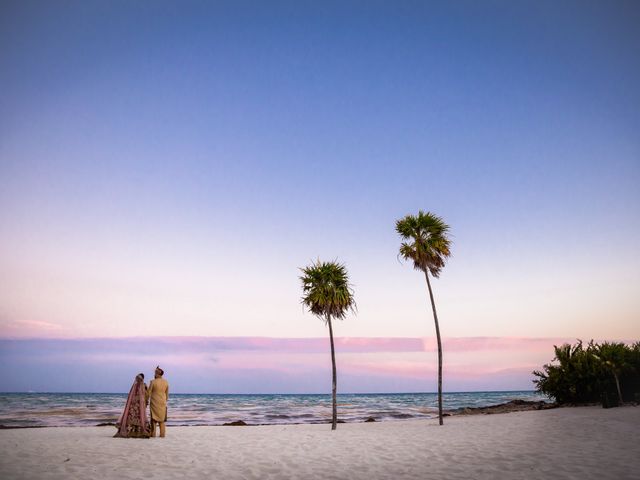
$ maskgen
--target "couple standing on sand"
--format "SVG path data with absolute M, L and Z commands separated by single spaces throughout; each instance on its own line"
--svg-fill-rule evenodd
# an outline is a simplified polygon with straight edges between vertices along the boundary
M 155 370 L 154 378 L 147 387 L 144 382 L 144 374 L 140 373 L 136 377 L 129 393 L 124 410 L 116 426 L 119 430 L 113 437 L 130 438 L 144 438 L 155 437 L 157 423 L 160 428 L 160 437 L 165 437 L 166 428 L 165 423 L 167 419 L 167 403 L 169 395 L 169 384 L 163 377 L 164 371 L 158 366 Z M 150 424 L 147 419 L 146 406 L 150 404 Z

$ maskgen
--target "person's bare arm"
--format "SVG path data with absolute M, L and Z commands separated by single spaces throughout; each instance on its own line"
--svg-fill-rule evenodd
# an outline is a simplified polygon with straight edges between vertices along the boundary
M 152 380 L 149 385 L 148 389 L 146 390 L 145 399 L 147 404 L 148 404 L 151 396 L 151 391 L 152 393 L 154 383 L 153 380 Z

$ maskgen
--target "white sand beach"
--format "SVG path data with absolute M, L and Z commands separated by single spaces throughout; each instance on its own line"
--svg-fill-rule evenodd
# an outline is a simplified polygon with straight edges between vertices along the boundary
M 4 479 L 111 479 L 174 478 L 197 479 L 430 479 L 640 479 L 640 407 L 627 406 L 613 409 L 594 407 L 565 408 L 490 415 L 447 417 L 443 427 L 438 426 L 436 420 L 422 420 L 338 425 L 337 431 L 331 433 L 329 425 L 303 425 L 236 427 L 176 427 L 168 429 L 167 437 L 144 440 L 112 438 L 114 427 L 88 427 L 0 430 L 0 477 Z

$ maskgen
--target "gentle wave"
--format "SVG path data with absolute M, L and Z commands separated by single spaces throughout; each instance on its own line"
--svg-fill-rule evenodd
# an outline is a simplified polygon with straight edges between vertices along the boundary
M 169 401 L 168 425 L 221 425 L 232 421 L 241 420 L 253 425 L 311 423 L 328 423 L 331 418 L 331 395 L 284 395 L 173 394 Z M 61 426 L 89 426 L 116 422 L 124 406 L 127 394 L 63 393 L 9 393 L 0 395 L 0 425 L 8 427 Z M 410 393 L 406 394 L 338 394 L 338 418 L 346 422 L 362 422 L 372 417 L 377 421 L 428 418 L 437 417 L 437 395 L 433 393 Z M 467 392 L 442 394 L 445 411 L 468 407 L 483 407 L 507 402 L 516 399 L 539 401 L 549 399 L 538 393 L 529 391 L 514 391 L 510 392 Z

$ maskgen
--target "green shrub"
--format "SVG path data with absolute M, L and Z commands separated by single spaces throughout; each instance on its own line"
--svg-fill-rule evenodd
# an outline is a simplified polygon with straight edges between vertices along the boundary
M 586 346 L 579 340 L 575 345 L 565 344 L 561 346 L 554 346 L 555 354 L 554 363 L 543 365 L 543 371 L 534 371 L 533 374 L 538 378 L 534 380 L 537 390 L 552 398 L 559 404 L 580 404 L 606 401 L 636 401 L 640 392 L 640 341 L 630 345 L 613 342 L 596 343 L 592 340 Z

